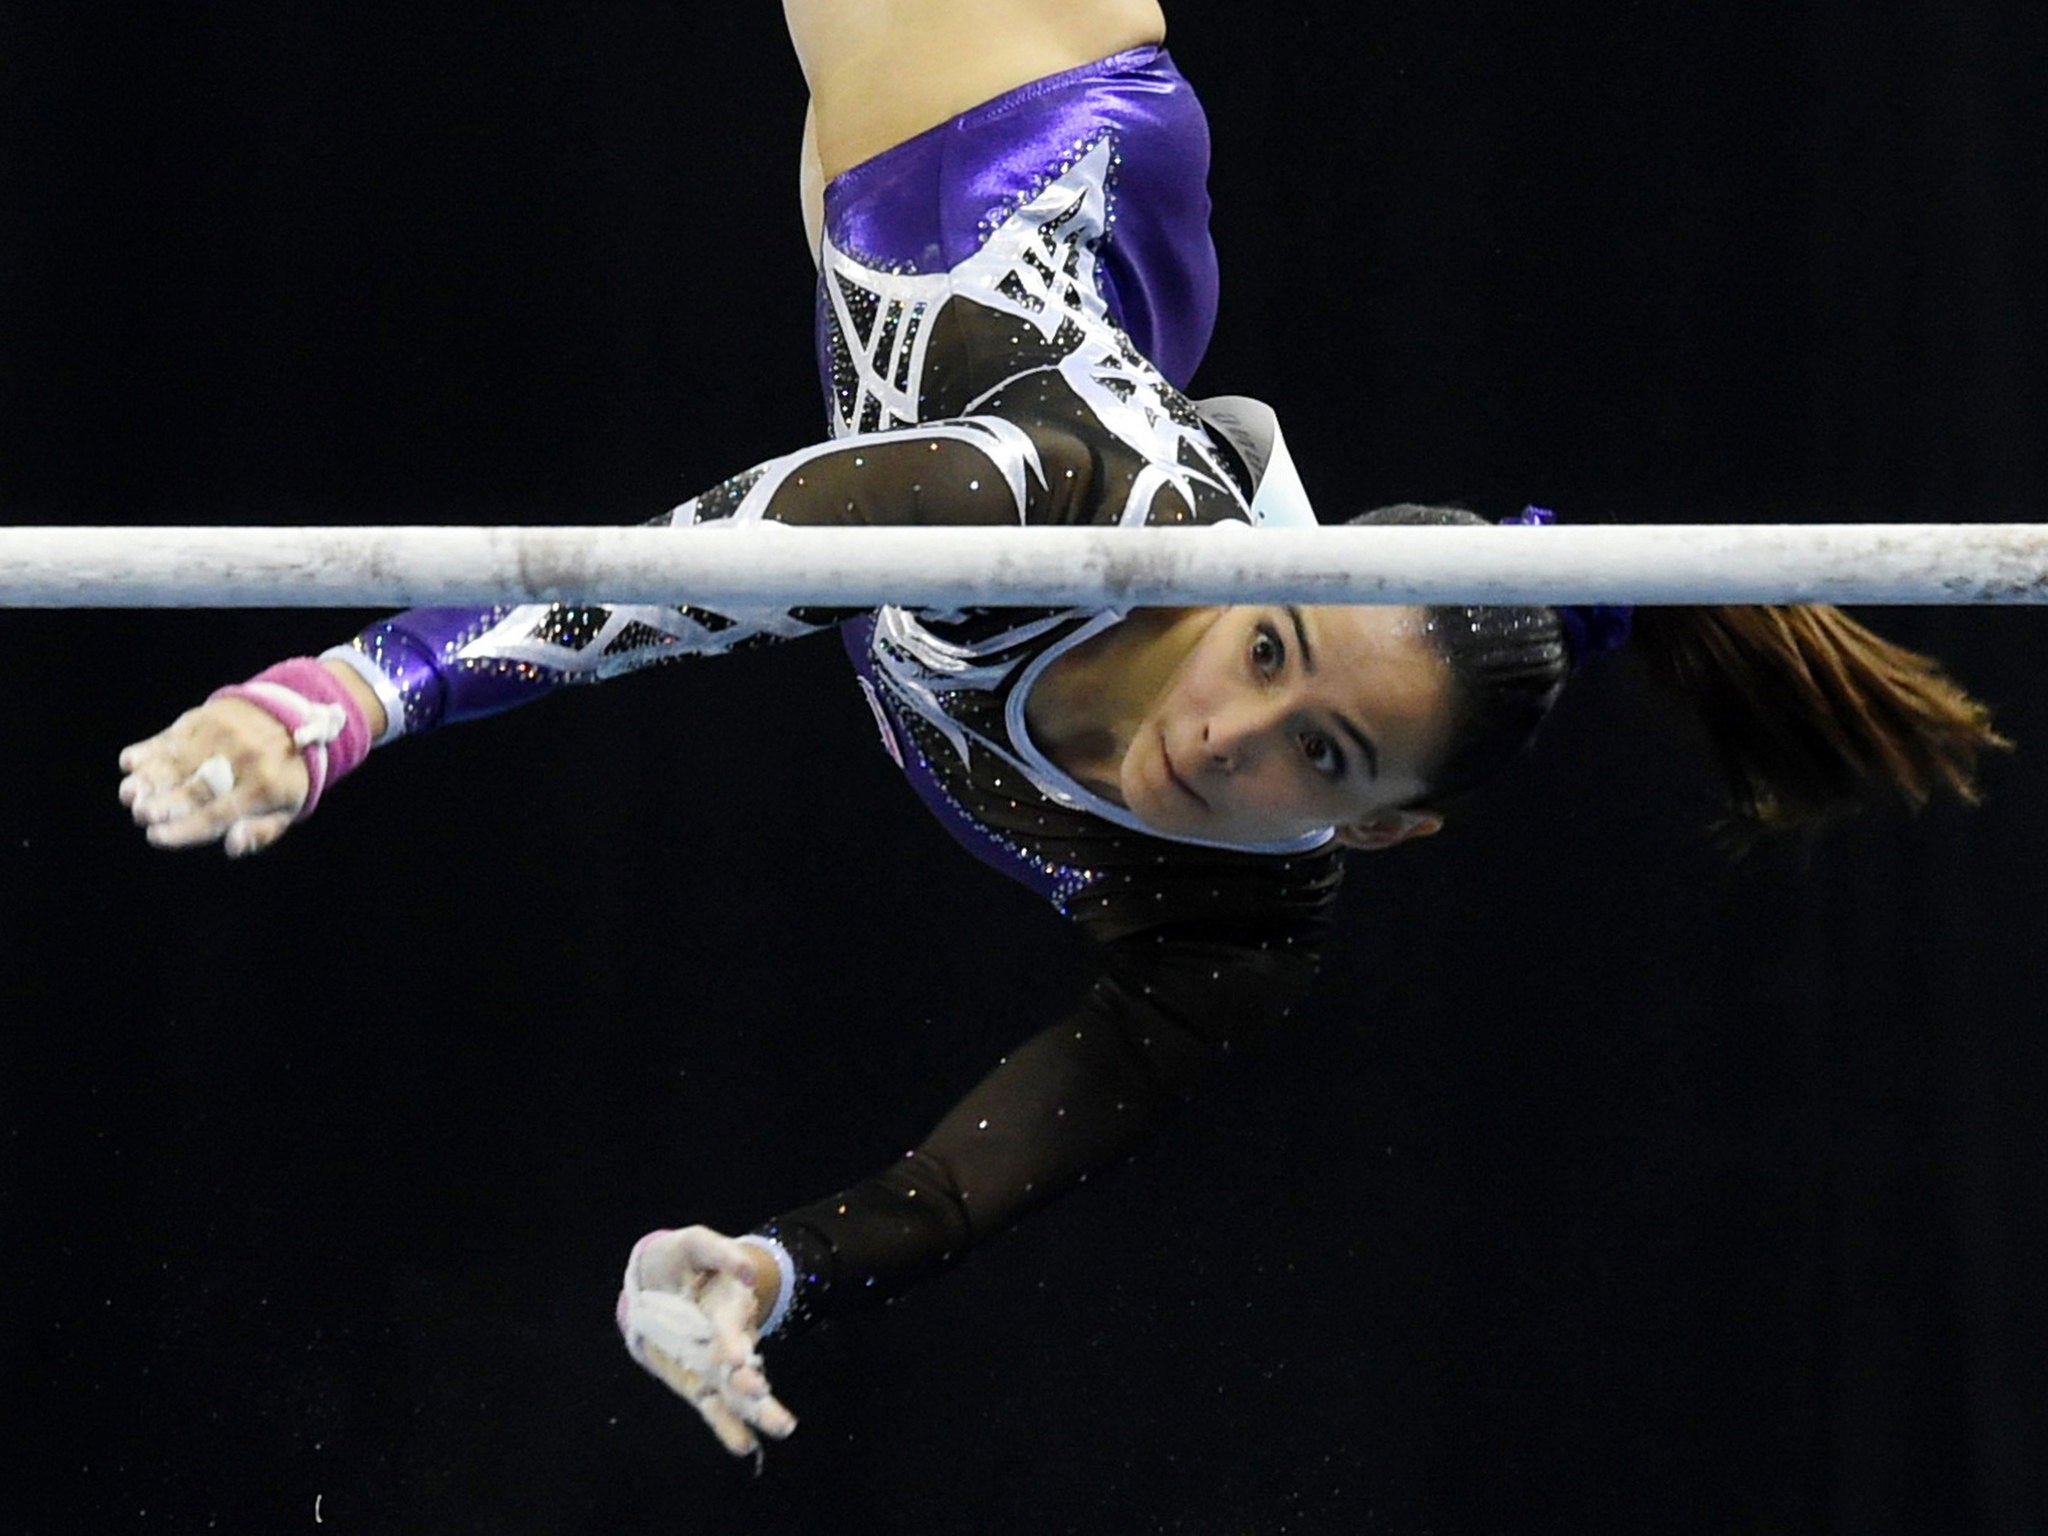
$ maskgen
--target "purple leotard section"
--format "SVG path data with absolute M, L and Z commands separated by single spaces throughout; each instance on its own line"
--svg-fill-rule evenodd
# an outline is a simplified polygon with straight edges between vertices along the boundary
M 1077 146 L 1113 134 L 1118 164 L 1111 190 L 1110 233 L 1099 253 L 1103 295 L 1111 315 L 1169 381 L 1185 390 L 1210 341 L 1217 303 L 1217 262 L 1209 230 L 1209 131 L 1199 100 L 1163 48 L 1148 45 L 1027 84 L 906 141 L 834 178 L 825 190 L 825 227 L 834 247 L 875 268 L 930 274 L 944 272 L 978 251 L 994 225 L 1073 161 Z M 829 362 L 821 352 L 821 376 L 829 378 Z

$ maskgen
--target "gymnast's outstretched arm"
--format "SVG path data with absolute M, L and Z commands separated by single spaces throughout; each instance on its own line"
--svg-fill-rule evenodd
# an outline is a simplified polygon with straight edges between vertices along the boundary
M 280 666 L 183 714 L 165 730 L 122 751 L 119 796 L 155 846 L 178 849 L 220 841 L 232 857 L 274 844 L 316 801 L 326 781 L 353 766 L 372 745 L 502 711 L 571 684 L 595 682 L 663 662 L 816 633 L 850 615 L 802 607 L 721 614 L 690 606 L 541 604 L 516 607 L 415 609 L 373 625 L 349 645 Z M 811 447 L 752 468 L 653 521 L 680 530 L 749 521 L 814 526 L 927 525 L 996 526 L 1088 520 L 1103 498 L 1097 454 L 1064 428 L 994 417 L 964 417 Z M 331 738 L 320 735 L 329 715 L 335 722 Z
M 492 614 L 489 636 L 463 632 L 476 616 L 428 609 L 372 631 L 361 653 L 342 651 L 292 673 L 314 712 L 289 708 L 290 731 L 253 695 L 214 699 L 121 753 L 121 797 L 156 846 L 181 847 L 221 841 L 231 856 L 259 851 L 279 838 L 360 755 L 354 739 L 380 744 L 439 722 L 518 703 L 541 685 L 605 676 L 672 655 L 812 629 L 788 615 L 764 627 L 713 620 L 724 643 L 695 647 L 700 631 L 610 608 L 560 613 L 525 636 L 506 636 L 497 628 L 516 614 Z M 807 228 L 820 223 L 817 202 L 826 179 L 971 105 L 1032 79 L 1164 37 L 1165 23 L 1156 0 L 786 0 L 784 12 L 812 94 L 802 176 Z M 509 640 L 541 656 L 494 655 L 496 688 L 475 668 L 452 700 L 444 660 L 456 651 Z M 893 505 L 884 521 L 973 520 L 944 517 L 945 499 L 919 495 Z M 387 669 L 358 661 L 380 646 L 402 667 L 407 683 L 394 683 Z M 321 711 L 343 713 L 351 727 L 329 741 Z M 616 629 L 598 635 L 582 627 L 594 612 Z M 556 666 L 563 645 L 579 653 L 574 666 Z

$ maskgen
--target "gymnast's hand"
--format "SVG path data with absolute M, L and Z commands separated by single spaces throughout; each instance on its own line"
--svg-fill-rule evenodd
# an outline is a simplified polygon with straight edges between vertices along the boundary
M 779 1279 L 774 1262 L 759 1248 L 699 1225 L 679 1230 L 651 1232 L 634 1245 L 615 1312 L 618 1325 L 633 1358 L 696 1408 L 727 1450 L 736 1456 L 759 1452 L 759 1435 L 784 1440 L 798 1422 L 772 1395 L 758 1356 L 759 1323 L 771 1308 Z
M 155 847 L 184 848 L 221 840 L 228 856 L 244 856 L 270 846 L 288 830 L 307 798 L 310 776 L 288 730 L 274 715 L 243 699 L 219 698 L 184 713 L 164 731 L 121 750 L 119 797 Z
M 384 708 L 368 683 L 347 664 L 304 657 L 280 662 L 244 684 L 217 691 L 208 702 L 180 716 L 167 730 L 122 750 L 119 797 L 156 847 L 188 847 L 220 840 L 229 856 L 243 856 L 270 846 L 318 803 L 323 791 L 358 766 L 385 728 Z

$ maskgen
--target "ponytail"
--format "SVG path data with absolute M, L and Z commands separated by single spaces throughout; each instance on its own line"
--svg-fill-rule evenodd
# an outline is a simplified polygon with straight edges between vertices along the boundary
M 1632 650 L 1651 677 L 1683 698 L 1701 722 L 1726 786 L 1731 812 L 1727 830 L 1739 845 L 1761 834 L 1814 831 L 1860 809 L 1893 805 L 1917 810 L 1941 789 L 1976 804 L 1978 758 L 1985 750 L 2012 746 L 1992 728 L 1989 711 L 1944 675 L 1935 661 L 1891 643 L 1832 606 L 1643 607 L 1635 611 Z

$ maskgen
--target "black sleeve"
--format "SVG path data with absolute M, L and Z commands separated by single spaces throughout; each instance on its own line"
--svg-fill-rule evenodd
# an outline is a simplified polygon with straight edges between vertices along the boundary
M 963 1099 L 914 1152 L 861 1183 L 762 1225 L 790 1251 L 799 1279 L 786 1326 L 883 1299 L 961 1259 L 971 1247 L 1092 1176 L 1127 1161 L 1215 1076 L 1223 1063 L 1272 1033 L 1309 986 L 1323 923 L 1320 910 L 1306 922 L 1297 914 L 1262 928 L 1235 923 L 1209 930 L 1193 924 L 1128 935 L 1103 945 L 1101 976 L 1069 1016 L 1024 1043 Z

